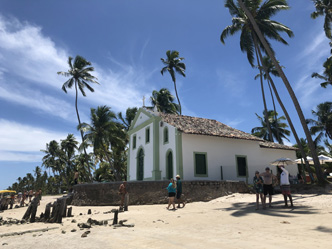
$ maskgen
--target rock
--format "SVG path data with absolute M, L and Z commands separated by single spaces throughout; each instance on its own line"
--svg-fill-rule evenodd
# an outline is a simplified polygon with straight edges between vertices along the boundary
M 71 232 L 76 232 L 77 230 L 76 229 L 72 229 Z
M 70 222 L 72 223 L 76 223 L 78 222 L 74 219 Z
M 88 208 L 88 215 L 92 213 L 90 208 L 89 210 Z
M 80 236 L 83 237 L 87 237 L 87 236 L 90 232 L 91 231 L 87 231 L 85 232 Z
M 128 227 L 134 227 L 136 225 L 132 224 L 124 224 L 121 226 Z
M 8 245 L 8 243 L 4 243 L 1 245 L 5 246 L 3 245 Z
M 83 228 L 91 228 L 91 224 L 89 223 L 78 223 L 78 225 L 77 223 L 78 227 Z

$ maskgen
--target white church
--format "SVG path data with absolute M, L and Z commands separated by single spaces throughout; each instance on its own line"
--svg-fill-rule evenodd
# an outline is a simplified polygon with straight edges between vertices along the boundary
M 269 166 L 270 162 L 282 157 L 286 157 L 296 160 L 296 148 L 265 141 L 257 137 L 233 128 L 215 120 L 180 115 L 166 114 L 149 110 L 143 107 L 139 109 L 129 131 L 129 148 L 127 166 L 127 181 L 134 181 L 164 180 L 172 178 L 179 174 L 183 180 L 236 180 L 251 183 L 256 170 L 262 172 L 268 165 L 272 170 L 276 174 L 276 166 Z M 292 176 L 298 173 L 297 165 L 290 165 L 286 167 Z

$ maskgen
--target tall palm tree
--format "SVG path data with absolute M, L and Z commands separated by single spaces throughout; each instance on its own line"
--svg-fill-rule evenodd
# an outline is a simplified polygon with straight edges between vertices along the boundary
M 250 21 L 247 16 L 238 5 L 235 4 L 233 0 L 225 0 L 225 7 L 229 9 L 231 15 L 233 16 L 232 21 L 232 25 L 226 27 L 219 38 L 224 45 L 226 36 L 232 35 L 237 32 L 241 32 L 240 39 L 240 49 L 247 54 L 248 60 L 252 67 L 254 67 L 254 60 L 256 54 L 256 60 L 260 70 L 261 70 L 260 63 L 261 63 L 259 58 L 258 53 L 262 49 L 265 53 L 265 49 L 262 45 L 253 29 Z M 275 21 L 270 20 L 271 17 L 281 10 L 284 10 L 289 8 L 287 4 L 283 4 L 279 1 L 272 0 L 268 0 L 261 5 L 262 0 L 258 0 L 254 1 L 246 1 L 245 3 L 252 14 L 254 15 L 260 29 L 261 29 L 264 36 L 270 39 L 275 40 L 287 45 L 288 44 L 279 34 L 279 32 L 285 32 L 289 37 L 293 37 L 293 32 L 286 26 Z M 261 88 L 265 114 L 267 115 L 267 107 L 265 99 L 262 77 L 261 79 Z M 265 121 L 269 130 L 270 128 L 268 117 L 265 115 Z M 269 141 L 273 141 L 273 137 L 269 136 Z M 268 134 L 272 135 L 271 130 Z
M 58 141 L 53 140 L 46 144 L 46 150 L 40 150 L 45 153 L 47 154 L 42 158 L 43 163 L 42 164 L 45 168 L 50 170 L 51 169 L 54 176 L 56 169 L 56 161 L 59 155 L 59 150 L 60 150 Z
M 324 136 L 330 139 L 332 139 L 332 102 L 325 102 L 323 103 L 322 103 L 317 106 L 317 110 L 312 110 L 312 114 L 317 118 L 317 120 L 311 119 L 307 119 L 307 122 L 312 125 L 310 128 L 310 132 L 314 135 L 318 134 L 316 138 L 317 143 L 319 143 Z
M 121 139 L 117 135 L 117 128 L 116 116 L 114 112 L 112 112 L 110 107 L 104 106 L 99 106 L 97 109 L 91 108 L 91 124 L 83 123 L 82 122 L 81 129 L 85 131 L 85 139 L 93 148 L 95 155 L 102 151 L 104 156 L 106 157 L 118 181 L 119 176 L 116 171 L 112 162 L 109 155 L 109 148 L 114 144 L 122 143 Z
M 78 110 L 78 88 L 83 96 L 86 96 L 84 89 L 85 88 L 94 93 L 94 89 L 88 83 L 94 83 L 99 84 L 96 77 L 90 74 L 95 70 L 91 67 L 91 63 L 84 58 L 78 55 L 74 58 L 74 63 L 72 63 L 73 58 L 71 57 L 68 58 L 69 70 L 66 72 L 58 72 L 58 74 L 67 77 L 71 78 L 63 84 L 62 89 L 67 94 L 67 88 L 72 88 L 73 84 L 75 87 L 75 107 L 79 126 L 81 126 L 81 122 Z M 89 165 L 88 157 L 84 146 L 84 151 L 86 159 L 86 163 Z M 84 139 L 83 132 L 81 129 L 81 134 L 82 142 L 84 145 Z M 90 178 L 92 177 L 91 172 L 89 167 Z
M 174 96 L 172 95 L 171 94 L 169 90 L 165 88 L 163 88 L 158 91 L 154 90 L 152 93 L 152 97 L 151 95 L 150 99 L 153 106 L 154 107 L 156 107 L 159 112 L 173 114 L 178 114 L 180 110 L 180 106 L 172 101 L 174 101 Z
M 321 86 L 325 88 L 328 86 L 326 85 L 332 85 L 332 57 L 330 57 L 324 62 L 323 66 L 324 68 L 323 75 L 316 73 L 316 72 L 312 74 L 313 79 L 314 78 L 318 78 L 322 80 L 324 80 L 325 81 L 321 83 Z
M 324 16 L 325 14 L 324 25 L 324 29 L 326 36 L 330 39 L 332 38 L 331 31 L 332 13 L 332 1 L 330 0 L 313 0 L 313 1 L 315 5 L 316 11 L 314 11 L 311 15 L 312 18 L 315 19 L 320 16 Z
M 67 179 L 72 179 L 75 171 L 73 163 L 75 157 L 75 153 L 78 149 L 78 145 L 79 143 L 76 139 L 73 134 L 68 134 L 66 138 L 67 139 L 61 140 L 61 142 L 60 147 L 62 151 L 62 160 L 65 165 L 65 171 L 63 175 L 64 175 L 65 180 L 67 183 L 67 187 L 71 186 L 70 185 L 71 180 Z
M 325 180 L 321 169 L 320 164 L 317 153 L 316 153 L 314 144 L 304 116 L 301 108 L 294 92 L 288 80 L 279 64 L 274 55 L 273 51 L 268 43 L 265 38 L 259 27 L 252 14 L 244 4 L 242 0 L 238 0 L 239 5 L 246 15 L 250 21 L 253 30 L 256 34 L 258 36 L 259 40 L 266 51 L 267 55 L 270 57 L 278 72 L 283 81 L 286 88 L 292 100 L 299 117 L 302 126 L 307 139 L 314 163 L 319 184 L 323 185 L 325 184 Z M 272 2 L 277 2 L 284 5 L 288 6 L 286 0 L 276 0 Z M 260 54 L 260 58 L 262 57 Z
M 271 87 L 270 78 L 271 77 L 267 76 L 272 74 L 274 76 L 279 77 L 279 75 L 273 64 L 271 60 L 268 56 L 264 56 L 262 60 L 262 65 L 260 69 L 260 73 L 255 76 L 255 80 L 256 79 L 262 75 L 262 70 L 263 72 L 263 78 L 267 81 L 269 88 L 272 101 L 273 105 L 273 109 L 275 116 L 275 120 L 277 120 L 277 113 L 274 98 L 273 93 Z M 277 132 L 277 141 L 281 140 L 280 139 L 279 135 Z M 266 71 L 265 73 L 264 69 L 265 67 Z M 277 131 L 278 132 L 278 128 Z
M 290 141 L 286 136 L 290 136 L 290 131 L 287 129 L 288 125 L 287 124 L 283 122 L 286 118 L 282 116 L 278 118 L 274 118 L 279 115 L 274 113 L 274 111 L 270 110 L 269 110 L 268 113 L 268 117 L 271 125 L 271 129 L 273 137 L 277 140 L 279 144 L 283 144 L 283 139 L 287 139 L 285 140 Z M 265 120 L 256 113 L 256 115 L 261 124 L 261 127 L 254 127 L 251 132 L 252 134 L 265 140 L 269 140 L 269 136 L 266 123 Z
M 182 110 L 180 101 L 178 96 L 176 84 L 176 80 L 175 73 L 177 73 L 183 76 L 184 78 L 185 76 L 186 65 L 181 61 L 185 59 L 183 57 L 179 57 L 179 52 L 174 50 L 173 51 L 169 50 L 166 53 L 167 59 L 161 58 L 161 60 L 165 66 L 165 67 L 162 68 L 161 72 L 162 76 L 165 72 L 168 72 L 171 76 L 173 82 L 176 95 L 179 105 L 180 112 L 180 116 L 182 114 Z

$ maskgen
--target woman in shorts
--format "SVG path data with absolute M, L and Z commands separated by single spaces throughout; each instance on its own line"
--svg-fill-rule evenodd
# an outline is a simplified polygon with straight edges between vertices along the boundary
M 253 177 L 254 188 L 256 195 L 256 210 L 260 209 L 259 208 L 259 198 L 260 196 L 261 200 L 263 208 L 264 209 L 265 204 L 263 202 L 263 180 L 261 176 L 259 176 L 259 172 L 257 170 L 255 173 L 254 179 Z
M 174 200 L 176 193 L 176 186 L 175 182 L 173 178 L 172 179 L 171 177 L 170 182 L 167 188 L 169 200 L 168 202 L 168 206 L 167 208 L 168 210 L 170 206 L 173 205 L 173 209 L 170 210 L 176 210 L 175 206 L 175 202 Z

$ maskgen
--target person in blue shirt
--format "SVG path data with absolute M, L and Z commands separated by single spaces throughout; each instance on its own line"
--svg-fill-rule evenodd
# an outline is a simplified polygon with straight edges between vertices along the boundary
M 170 210 L 176 210 L 175 205 L 174 199 L 176 195 L 176 186 L 175 182 L 173 178 L 172 179 L 171 177 L 170 182 L 167 188 L 169 200 L 168 202 L 168 206 L 167 208 L 168 210 L 170 206 L 173 205 L 173 209 Z

